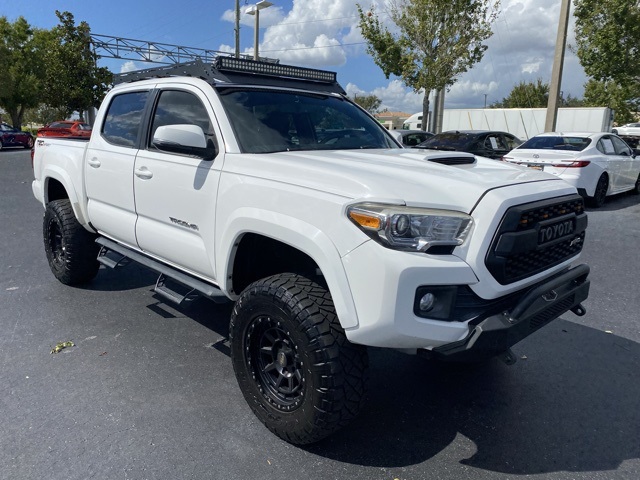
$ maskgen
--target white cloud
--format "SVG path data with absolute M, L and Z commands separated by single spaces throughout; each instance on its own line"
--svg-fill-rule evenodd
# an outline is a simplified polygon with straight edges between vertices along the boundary
M 141 68 L 133 61 L 126 61 L 121 65 L 120 69 L 120 73 L 125 73 L 133 71 L 138 70 Z
M 387 86 L 376 88 L 370 91 L 366 91 L 349 82 L 345 88 L 347 95 L 353 98 L 356 95 L 374 95 L 381 100 L 380 110 L 401 111 L 408 113 L 415 113 L 422 110 L 423 94 L 414 92 L 410 89 L 406 88 L 400 80 L 391 80 Z
M 293 0 L 292 9 L 287 11 L 277 5 L 261 11 L 260 20 L 262 39 L 260 46 L 261 55 L 277 58 L 286 63 L 324 68 L 340 67 L 342 82 L 350 82 L 347 89 L 357 89 L 356 84 L 367 85 L 361 93 L 373 93 L 383 100 L 383 106 L 392 110 L 417 111 L 422 108 L 422 96 L 418 95 L 398 81 L 372 80 L 383 78 L 378 68 L 370 60 L 364 69 L 365 44 L 358 26 L 358 16 L 355 2 L 351 0 Z M 489 104 L 504 99 L 519 82 L 534 82 L 539 78 L 548 83 L 550 78 L 558 26 L 560 4 L 555 0 L 503 0 L 500 15 L 493 27 L 494 35 L 485 42 L 488 48 L 482 61 L 460 77 L 445 97 L 446 108 L 482 107 L 486 96 Z M 567 48 L 563 76 L 562 91 L 581 97 L 586 77 L 575 55 Z M 362 6 L 374 4 L 382 22 L 389 21 L 384 12 L 388 0 L 361 1 Z M 242 13 L 241 18 L 243 36 L 254 25 L 252 16 Z M 574 19 L 570 17 L 568 44 L 575 43 L 573 29 Z M 235 12 L 227 9 L 222 20 L 235 22 Z M 222 45 L 219 50 L 232 51 L 228 45 Z M 252 54 L 253 48 L 247 48 L 244 53 Z

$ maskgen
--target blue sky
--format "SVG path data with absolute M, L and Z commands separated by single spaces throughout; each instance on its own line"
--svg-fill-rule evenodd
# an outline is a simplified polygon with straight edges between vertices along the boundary
M 260 55 L 280 58 L 282 62 L 337 71 L 339 81 L 350 95 L 375 93 L 382 100 L 384 109 L 412 113 L 421 110 L 422 97 L 403 85 L 399 79 L 387 79 L 366 53 L 364 42 L 357 27 L 356 0 L 271 0 L 274 5 L 260 12 Z M 57 24 L 56 9 L 73 13 L 77 22 L 84 20 L 89 23 L 92 33 L 230 52 L 234 45 L 234 16 L 235 0 L 139 0 L 99 2 L 87 0 L 0 0 L 0 13 L 12 21 L 22 15 L 34 27 L 51 28 Z M 445 108 L 482 108 L 486 99 L 489 104 L 505 97 L 517 83 L 541 80 L 549 82 L 559 15 L 560 0 L 502 0 L 501 13 L 493 27 L 494 35 L 487 41 L 488 49 L 482 62 L 461 77 L 445 97 Z M 561 91 L 581 98 L 586 77 L 575 56 L 568 49 Z M 240 44 L 243 53 L 253 53 L 254 17 L 243 13 L 254 1 L 240 0 L 241 14 Z M 115 72 L 135 68 L 148 68 L 151 64 L 102 59 L 100 63 Z M 361 0 L 363 7 L 375 3 L 384 20 L 385 0 Z M 572 27 L 568 42 L 573 43 Z

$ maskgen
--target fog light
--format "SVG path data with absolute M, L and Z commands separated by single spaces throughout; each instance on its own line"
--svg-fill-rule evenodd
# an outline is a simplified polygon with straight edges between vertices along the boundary
M 416 316 L 426 318 L 449 321 L 455 305 L 458 287 L 456 286 L 421 286 L 416 289 L 413 305 L 413 311 Z
M 420 299 L 419 306 L 421 312 L 428 312 L 432 310 L 435 304 L 436 298 L 434 294 L 432 293 L 427 293 Z

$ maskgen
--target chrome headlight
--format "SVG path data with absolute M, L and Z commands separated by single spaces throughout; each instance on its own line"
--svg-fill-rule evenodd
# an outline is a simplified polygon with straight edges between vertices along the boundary
M 462 244 L 469 234 L 472 224 L 472 217 L 466 214 L 453 211 L 408 207 L 371 203 L 361 203 L 352 205 L 347 208 L 347 215 L 349 219 L 370 237 L 386 247 L 399 250 L 423 252 L 434 246 L 449 246 L 454 247 Z

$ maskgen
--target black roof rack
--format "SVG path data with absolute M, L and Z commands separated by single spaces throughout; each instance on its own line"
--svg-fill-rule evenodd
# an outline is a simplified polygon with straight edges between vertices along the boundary
M 345 94 L 344 90 L 337 81 L 337 77 L 335 72 L 270 62 L 265 62 L 232 57 L 218 56 L 212 65 L 206 64 L 200 60 L 116 74 L 113 80 L 114 85 L 119 83 L 140 81 L 145 79 L 162 78 L 177 76 L 186 76 L 200 78 L 213 84 L 221 85 L 230 84 L 245 84 L 308 89 L 334 93 Z

